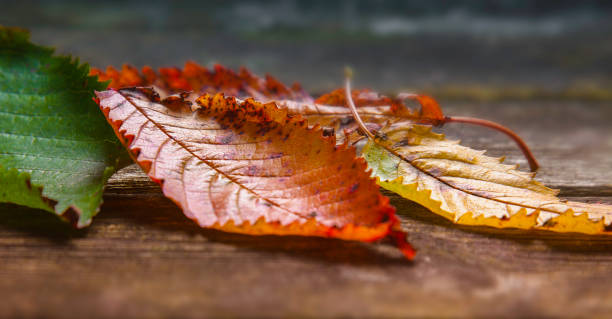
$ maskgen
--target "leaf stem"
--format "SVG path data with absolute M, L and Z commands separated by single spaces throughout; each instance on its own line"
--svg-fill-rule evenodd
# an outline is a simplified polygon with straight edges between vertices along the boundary
M 539 165 L 533 154 L 528 147 L 524 141 L 516 133 L 500 124 L 487 120 L 469 117 L 452 117 L 446 116 L 442 124 L 449 123 L 464 123 L 477 125 L 493 129 L 501 132 L 505 134 L 512 139 L 516 143 L 523 153 L 527 160 L 529 164 L 531 171 L 534 172 L 539 168 Z
M 351 92 L 351 85 L 352 71 L 348 66 L 345 70 L 345 91 L 347 103 L 355 120 L 360 128 L 373 142 L 377 143 L 375 135 L 370 132 L 359 115 L 353 100 Z M 397 223 L 393 226 L 388 235 L 395 243 L 399 249 L 408 260 L 413 260 L 415 253 L 415 249 L 407 242 L 407 234 L 401 230 L 401 227 L 397 219 Z
M 427 107 L 431 108 L 434 112 L 434 118 L 424 117 L 419 120 L 425 123 L 440 127 L 447 123 L 464 123 L 478 125 L 493 129 L 502 132 L 515 141 L 517 145 L 523 153 L 529 164 L 531 171 L 534 172 L 539 168 L 539 164 L 525 142 L 514 132 L 508 128 L 494 122 L 482 119 L 467 117 L 455 117 L 443 116 L 438 104 L 432 99 L 430 104 L 426 104 L 429 99 L 423 100 L 424 96 L 412 93 L 398 93 L 397 98 L 401 100 L 410 99 L 415 100 L 421 104 L 421 109 L 422 111 Z
M 361 130 L 370 138 L 374 140 L 375 136 L 368 130 L 365 124 L 361 118 L 358 113 L 355 105 L 352 98 L 351 89 L 351 83 L 350 83 L 352 76 L 352 71 L 349 67 L 345 67 L 345 92 L 347 103 L 350 109 L 353 116 Z
M 477 125 L 493 129 L 504 133 L 514 141 L 520 149 L 527 160 L 531 171 L 534 172 L 538 170 L 539 164 L 535 158 L 535 157 L 523 139 L 518 136 L 515 132 L 504 126 L 495 122 L 487 120 L 469 117 L 463 117 L 457 116 L 455 117 L 445 116 L 442 120 L 437 122 L 435 126 L 441 126 L 447 123 L 463 123 Z M 352 70 L 346 67 L 345 72 L 346 77 L 345 82 L 345 91 L 347 103 L 354 117 L 362 131 L 371 139 L 375 140 L 375 136 L 368 130 L 358 113 L 351 94 L 351 85 L 350 81 L 352 76 Z M 414 99 L 418 95 L 414 94 L 401 93 L 403 94 L 399 97 L 403 99 L 409 98 Z

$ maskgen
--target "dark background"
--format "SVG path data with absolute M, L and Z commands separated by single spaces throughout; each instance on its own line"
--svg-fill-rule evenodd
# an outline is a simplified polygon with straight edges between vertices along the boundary
M 384 91 L 415 90 L 430 92 L 441 98 L 493 99 L 502 98 L 582 98 L 602 100 L 612 99 L 612 1 L 329 1 L 99 1 L 1 1 L 0 24 L 31 29 L 33 41 L 58 48 L 59 52 L 72 54 L 97 67 L 127 63 L 139 66 L 182 66 L 185 61 L 192 60 L 208 66 L 215 62 L 234 67 L 245 65 L 260 74 L 268 72 L 289 83 L 300 81 L 310 92 L 321 93 L 341 84 L 343 67 L 348 64 L 355 68 L 357 85 Z

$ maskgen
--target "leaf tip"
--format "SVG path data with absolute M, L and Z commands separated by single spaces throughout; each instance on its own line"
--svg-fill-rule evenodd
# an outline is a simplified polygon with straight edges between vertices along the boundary
M 416 250 L 413 247 L 407 240 L 407 233 L 403 231 L 399 230 L 393 229 L 389 235 L 393 240 L 398 248 L 407 259 L 413 261 L 416 254 Z

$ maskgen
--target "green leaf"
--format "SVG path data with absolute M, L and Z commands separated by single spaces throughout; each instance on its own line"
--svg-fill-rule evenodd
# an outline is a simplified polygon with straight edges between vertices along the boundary
M 118 160 L 123 151 L 119 142 L 94 101 L 94 90 L 104 90 L 107 84 L 98 82 L 97 78 L 88 76 L 89 68 L 87 64 L 81 64 L 69 57 L 52 56 L 54 50 L 29 43 L 29 33 L 21 29 L 0 27 L 0 202 L 9 202 L 49 211 L 68 219 L 78 227 L 86 227 L 97 212 L 102 201 L 103 188 L 107 180 L 117 168 Z

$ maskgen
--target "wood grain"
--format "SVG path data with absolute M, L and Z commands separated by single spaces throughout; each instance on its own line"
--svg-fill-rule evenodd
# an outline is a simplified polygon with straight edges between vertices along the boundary
M 188 219 L 133 165 L 117 173 L 109 183 L 101 211 L 90 228 L 76 231 L 48 213 L 6 204 L 0 206 L 0 317 L 123 317 L 407 317 L 500 317 L 523 316 L 576 317 L 606 317 L 612 314 L 612 291 L 608 279 L 612 273 L 612 237 L 552 233 L 456 226 L 415 204 L 388 193 L 419 254 L 413 263 L 406 262 L 389 243 L 367 244 L 314 238 L 265 236 L 253 237 L 202 229 Z M 532 146 L 543 167 L 538 178 L 553 187 L 560 188 L 563 196 L 578 200 L 612 203 L 612 110 L 609 104 L 530 101 L 526 102 L 500 102 L 488 105 L 464 102 L 442 103 L 447 114 L 479 116 L 499 121 L 516 130 Z M 450 126 L 443 130 L 473 148 L 488 149 L 492 155 L 507 155 L 510 162 L 525 164 L 518 150 L 500 134 L 466 126 Z

